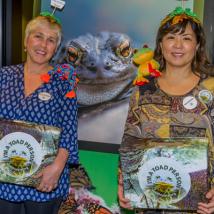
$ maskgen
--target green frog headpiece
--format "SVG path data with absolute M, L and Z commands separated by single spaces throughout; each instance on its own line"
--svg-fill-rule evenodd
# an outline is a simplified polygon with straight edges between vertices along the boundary
M 175 10 L 174 10 L 165 17 L 161 22 L 160 26 L 162 26 L 166 24 L 168 22 L 171 24 L 169 25 L 174 25 L 180 23 L 178 22 L 183 22 L 185 20 L 191 20 L 197 24 L 199 24 L 200 25 L 201 23 L 196 14 L 189 8 L 183 9 L 185 8 L 180 7 L 176 7 Z
M 61 26 L 61 23 L 60 19 L 55 16 L 51 13 L 47 11 L 43 11 L 45 12 L 41 12 L 40 15 L 41 16 L 47 17 L 51 18 L 54 22 Z

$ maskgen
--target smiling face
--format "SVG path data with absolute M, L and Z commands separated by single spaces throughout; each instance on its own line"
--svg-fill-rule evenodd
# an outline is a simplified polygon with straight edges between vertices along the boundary
M 29 34 L 25 40 L 25 45 L 27 52 L 27 61 L 41 65 L 44 64 L 48 64 L 50 60 L 54 54 L 56 50 L 58 42 L 58 38 L 57 29 L 52 28 L 48 23 L 42 23 L 41 25 L 37 25 Z
M 187 24 L 185 31 L 181 33 L 181 31 L 174 33 L 167 33 L 163 38 L 161 43 L 160 44 L 163 56 L 166 62 L 166 69 L 168 65 L 169 66 L 176 67 L 190 66 L 190 68 L 198 47 L 196 36 L 192 29 L 190 24 Z

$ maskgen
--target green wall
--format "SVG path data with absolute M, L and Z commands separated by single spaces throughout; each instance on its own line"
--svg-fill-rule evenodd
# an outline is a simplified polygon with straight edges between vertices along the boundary
M 117 184 L 118 162 L 119 155 L 117 154 L 108 153 L 102 152 L 96 152 L 92 151 L 80 150 L 79 152 L 81 165 L 82 164 L 84 166 L 92 181 L 92 184 L 97 187 L 96 188 L 93 192 L 95 194 L 103 198 L 107 206 L 111 208 L 114 204 L 118 205 L 117 196 L 117 188 L 118 188 Z M 132 214 L 135 212 L 121 209 L 121 213 L 126 214 Z
M 118 158 L 118 154 L 114 154 L 101 152 L 88 151 L 80 150 L 80 161 L 83 166 L 84 166 L 90 177 L 92 181 L 92 184 L 97 187 L 96 188 L 93 192 L 97 195 L 101 196 L 105 201 L 108 206 L 112 206 L 113 204 L 117 203 L 117 176 Z

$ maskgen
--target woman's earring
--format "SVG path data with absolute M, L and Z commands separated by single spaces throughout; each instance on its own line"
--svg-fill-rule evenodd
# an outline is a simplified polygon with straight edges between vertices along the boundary
M 27 52 L 27 50 L 25 46 L 24 48 L 24 52 Z

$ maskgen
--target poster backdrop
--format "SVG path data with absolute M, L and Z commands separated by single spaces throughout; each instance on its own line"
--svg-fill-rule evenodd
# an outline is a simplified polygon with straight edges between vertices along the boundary
M 61 11 L 56 11 L 55 15 L 61 19 L 63 27 L 63 43 L 59 51 L 55 57 L 55 63 L 60 62 L 67 62 L 72 64 L 79 63 L 77 67 L 80 82 L 77 90 L 79 109 L 79 123 L 78 130 L 79 140 L 87 141 L 93 145 L 93 142 L 115 144 L 120 144 L 128 109 L 128 104 L 132 86 L 132 82 L 136 68 L 134 68 L 131 62 L 130 50 L 141 47 L 144 43 L 154 49 L 156 31 L 162 18 L 177 6 L 181 6 L 181 2 L 176 0 L 131 0 L 66 0 L 65 8 Z M 95 188 L 92 193 L 97 196 L 100 196 L 111 211 L 110 213 L 119 213 L 117 201 L 117 175 L 118 155 L 101 152 L 84 151 L 80 151 L 80 161 L 85 168 Z M 41 0 L 41 11 L 50 11 L 54 10 L 50 6 L 50 0 Z M 193 0 L 190 0 L 185 3 L 185 7 L 193 8 Z M 70 211 L 73 206 L 66 206 Z M 73 210 L 67 213 L 75 213 Z M 84 196 L 85 192 L 80 197 Z
M 91 1 L 85 0 L 67 0 L 63 11 L 56 11 L 55 15 L 61 19 L 63 27 L 64 37 L 63 44 L 60 51 L 55 58 L 55 62 L 74 62 L 78 61 L 80 64 L 78 73 L 80 77 L 80 82 L 78 91 L 79 109 L 79 140 L 109 143 L 120 144 L 128 108 L 128 99 L 130 95 L 132 87 L 131 83 L 134 77 L 136 69 L 131 64 L 131 58 L 130 53 L 131 49 L 141 47 L 144 43 L 154 49 L 155 41 L 155 35 L 161 19 L 168 13 L 177 6 L 181 6 L 181 2 L 176 0 L 115 0 L 95 0 Z M 41 0 L 41 11 L 50 11 L 54 10 L 50 6 L 50 0 Z M 193 0 L 185 1 L 185 7 L 193 8 Z

